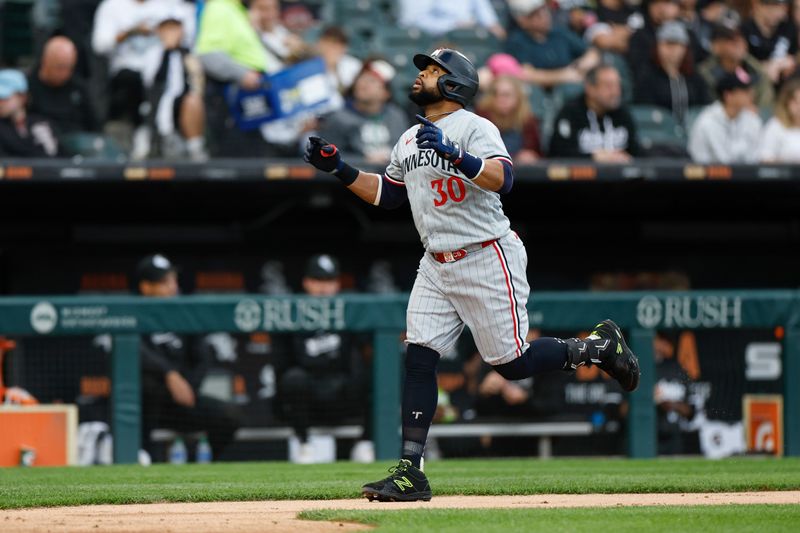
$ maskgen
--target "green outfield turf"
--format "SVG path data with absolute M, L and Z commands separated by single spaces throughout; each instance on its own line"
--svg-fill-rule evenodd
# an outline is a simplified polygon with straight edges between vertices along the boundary
M 285 499 L 327 499 L 359 497 L 362 483 L 385 477 L 389 462 L 366 465 L 346 462 L 322 465 L 299 465 L 276 463 L 219 463 L 208 465 L 155 465 L 150 467 L 120 466 L 77 468 L 0 468 L 0 508 L 108 503 L 133 503 L 179 501 L 219 501 Z M 534 459 L 504 460 L 447 460 L 429 463 L 425 466 L 435 495 L 458 494 L 528 494 L 545 493 L 684 492 L 800 489 L 800 458 L 785 459 L 679 460 L 623 460 L 584 459 L 542 461 Z
M 797 531 L 800 520 L 800 506 L 786 505 L 731 505 L 725 506 L 605 508 L 599 509 L 443 509 L 388 511 L 346 511 L 326 510 L 302 512 L 299 517 L 307 519 L 358 522 L 376 525 L 380 533 L 427 531 L 462 533 L 472 532 L 489 533 L 505 533 L 516 531 L 551 533 L 565 531 L 577 533 L 597 533 L 601 531 L 648 533 L 680 533 L 717 531 L 731 533 L 762 531 L 772 533 Z

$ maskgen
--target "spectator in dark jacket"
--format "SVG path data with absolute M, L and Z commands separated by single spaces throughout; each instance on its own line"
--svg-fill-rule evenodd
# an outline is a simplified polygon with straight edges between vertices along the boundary
M 333 142 L 346 153 L 356 154 L 371 162 L 386 164 L 389 160 L 394 141 L 409 127 L 408 118 L 399 106 L 392 102 L 390 84 L 395 74 L 394 68 L 382 58 L 365 62 L 347 95 L 345 107 L 330 114 L 322 123 L 320 134 Z
M 634 102 L 642 104 L 652 104 L 671 110 L 678 123 L 684 123 L 689 107 L 708 104 L 710 100 L 707 88 L 703 79 L 695 70 L 689 45 L 689 33 L 682 22 L 670 21 L 662 25 L 657 32 L 657 44 L 652 62 L 638 72 L 635 89 Z
M 798 65 L 794 55 L 798 53 L 798 32 L 789 16 L 787 0 L 753 0 L 752 17 L 744 22 L 741 28 L 749 47 L 750 54 L 759 60 L 773 83 L 778 83 L 792 74 Z
M 27 114 L 26 105 L 28 97 L 28 87 L 26 78 L 22 72 L 11 69 L 2 69 L 0 73 L 0 156 L 17 157 L 44 157 L 58 155 L 58 143 L 50 125 L 46 120 Z
M 283 369 L 279 369 L 277 405 L 281 417 L 294 428 L 298 441 L 297 454 L 291 459 L 300 463 L 318 462 L 319 452 L 309 435 L 309 429 L 312 424 L 332 425 L 351 418 L 366 424 L 364 405 L 368 405 L 368 380 L 369 372 L 359 338 L 354 332 L 319 330 L 275 336 L 275 349 L 287 361 Z M 302 282 L 305 295 L 316 298 L 335 298 L 341 289 L 339 262 L 331 255 L 323 254 L 310 257 Z
M 641 28 L 644 23 L 644 19 L 639 11 L 625 0 L 598 0 L 595 9 L 597 22 L 588 28 L 583 38 L 601 50 L 615 52 L 621 54 L 626 54 L 628 50 L 628 45 L 633 32 Z
M 632 72 L 637 72 L 644 66 L 649 64 L 657 42 L 656 33 L 659 27 L 668 21 L 678 20 L 680 15 L 680 5 L 679 0 L 645 0 L 642 7 L 645 21 L 644 26 L 639 29 L 631 36 L 628 49 L 628 59 Z M 694 40 L 690 33 L 690 39 Z
M 741 67 L 752 79 L 755 92 L 755 102 L 758 107 L 769 108 L 774 104 L 775 92 L 771 81 L 758 60 L 749 54 L 747 44 L 739 28 L 722 25 L 717 25 L 714 29 L 712 35 L 712 55 L 698 66 L 698 71 L 705 81 L 712 99 L 717 99 L 716 86 L 726 74 L 733 73 Z
M 550 150 L 550 157 L 590 157 L 598 162 L 621 163 L 630 161 L 631 157 L 639 155 L 640 151 L 634 123 L 631 116 L 625 107 L 621 105 L 621 84 L 620 75 L 614 66 L 602 64 L 588 71 L 584 85 L 585 94 L 575 100 L 567 103 L 557 115 Z
M 75 66 L 77 59 L 77 50 L 72 41 L 62 36 L 56 36 L 46 42 L 40 62 L 29 77 L 29 112 L 47 118 L 59 134 L 83 131 L 95 131 L 98 125 L 96 116 L 86 84 L 75 73 Z
M 654 389 L 654 401 L 657 412 L 658 440 L 658 455 L 672 455 L 686 453 L 683 426 L 694 417 L 695 409 L 689 402 L 691 381 L 686 371 L 678 361 L 676 343 L 659 331 L 654 341 L 653 352 L 656 365 L 656 383 Z
M 167 428 L 182 432 L 206 431 L 214 454 L 218 457 L 232 440 L 239 423 L 239 413 L 234 405 L 200 394 L 199 389 L 212 361 L 213 352 L 209 344 L 198 339 L 192 339 L 169 332 L 163 332 L 144 336 L 140 345 L 142 372 L 143 445 L 154 459 L 158 458 L 149 439 L 151 430 L 158 428 Z M 144 257 L 137 266 L 138 293 L 146 297 L 168 298 L 178 295 L 178 283 L 176 269 L 166 256 L 158 254 Z

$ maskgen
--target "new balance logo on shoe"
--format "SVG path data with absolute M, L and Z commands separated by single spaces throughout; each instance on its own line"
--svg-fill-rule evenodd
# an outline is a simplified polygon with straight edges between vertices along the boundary
M 403 476 L 403 477 L 393 480 L 397 487 L 404 492 L 405 492 L 406 488 L 412 488 L 413 490 L 413 482 L 409 481 L 407 477 Z

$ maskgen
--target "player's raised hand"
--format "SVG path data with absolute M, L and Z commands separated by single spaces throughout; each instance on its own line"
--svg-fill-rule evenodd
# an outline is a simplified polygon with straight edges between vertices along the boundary
M 416 135 L 416 144 L 421 149 L 433 149 L 441 156 L 449 160 L 454 160 L 458 159 L 461 153 L 461 149 L 458 143 L 452 141 L 445 135 L 441 129 L 428 119 L 418 114 L 416 117 L 421 124 Z
M 319 169 L 331 173 L 339 169 L 341 161 L 341 157 L 337 147 L 323 138 L 316 136 L 309 137 L 304 156 L 304 160 Z

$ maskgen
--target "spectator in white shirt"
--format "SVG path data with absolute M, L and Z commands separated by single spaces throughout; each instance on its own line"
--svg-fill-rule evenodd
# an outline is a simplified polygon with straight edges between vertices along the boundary
M 765 163 L 800 163 L 800 79 L 794 78 L 784 84 L 778 97 L 773 116 L 767 123 L 762 136 L 759 154 L 760 160 Z
M 398 0 L 399 23 L 401 27 L 410 28 L 415 28 L 432 35 L 440 35 L 458 29 L 473 28 L 477 26 L 485 28 L 499 39 L 503 40 L 506 36 L 506 31 L 500 23 L 490 0 L 462 0 L 457 2 L 453 1 L 433 0 Z
M 119 120 L 130 123 L 137 127 L 143 123 L 143 117 L 140 108 L 146 97 L 142 76 L 149 63 L 153 60 L 152 50 L 160 47 L 160 40 L 156 33 L 156 28 L 166 12 L 181 10 L 189 38 L 194 32 L 193 8 L 180 0 L 102 0 L 95 14 L 92 38 L 92 47 L 95 53 L 108 58 L 110 79 L 110 97 L 108 119 Z M 137 151 L 137 136 L 141 141 L 144 131 L 140 129 L 134 139 L 134 151 Z
M 750 164 L 758 161 L 758 149 L 762 124 L 761 119 L 753 110 L 753 81 L 749 74 L 741 68 L 737 68 L 733 73 L 726 74 L 717 84 L 718 101 L 708 106 L 700 113 L 691 130 L 688 146 L 688 151 L 695 162 L 709 164 Z

